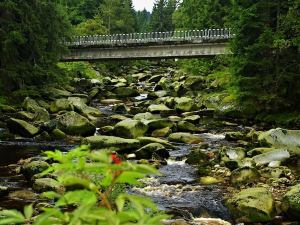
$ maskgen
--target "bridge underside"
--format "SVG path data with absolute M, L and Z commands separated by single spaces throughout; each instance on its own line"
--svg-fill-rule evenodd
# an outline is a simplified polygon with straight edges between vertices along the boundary
M 110 46 L 103 47 L 99 47 L 83 46 L 74 48 L 70 48 L 70 52 L 62 57 L 61 61 L 84 61 L 107 60 L 134 59 L 174 58 L 198 57 L 211 56 L 225 54 L 231 54 L 227 42 L 223 43 L 217 43 L 189 43 L 171 44 L 140 46 L 128 46 L 108 47 Z

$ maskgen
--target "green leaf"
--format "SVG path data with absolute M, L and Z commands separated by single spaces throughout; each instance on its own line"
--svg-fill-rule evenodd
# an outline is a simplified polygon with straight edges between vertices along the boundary
M 116 183 L 125 183 L 133 185 L 138 185 L 142 183 L 137 180 L 140 179 L 144 177 L 145 177 L 145 175 L 141 173 L 133 171 L 123 171 L 121 175 L 119 175 L 118 179 L 117 177 Z
M 26 219 L 29 220 L 30 220 L 33 214 L 33 205 L 31 204 L 24 207 L 24 214 Z
M 118 210 L 119 212 L 123 211 L 123 210 L 125 203 L 125 197 L 123 195 L 119 195 L 116 200 L 115 202 Z
M 20 224 L 25 222 L 25 218 L 24 218 L 23 214 L 16 210 L 4 210 L 0 211 L 0 217 L 4 217 L 5 218 L 0 220 L 0 225 L 9 224 Z
M 67 192 L 64 196 L 57 201 L 56 206 L 62 206 L 75 204 L 75 205 L 79 204 L 77 205 L 95 204 L 97 201 L 97 199 L 96 194 L 90 191 L 86 190 L 77 190 L 75 191 L 71 191 Z

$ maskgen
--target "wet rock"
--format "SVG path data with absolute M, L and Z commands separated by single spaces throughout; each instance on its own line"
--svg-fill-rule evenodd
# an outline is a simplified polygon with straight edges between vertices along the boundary
M 151 134 L 152 137 L 164 137 L 168 136 L 171 132 L 171 129 L 168 127 L 163 128 L 154 130 Z
M 180 98 L 176 98 L 174 99 L 175 103 L 175 107 L 174 108 L 179 111 L 183 112 L 187 112 L 191 111 L 195 107 L 194 102 L 194 100 L 190 98 L 186 97 L 182 97 Z
M 178 131 L 187 132 L 197 132 L 201 130 L 198 127 L 191 123 L 186 121 L 181 121 L 180 122 L 179 121 L 177 125 L 177 129 Z
M 126 138 L 133 138 L 133 139 L 144 135 L 147 131 L 148 130 L 148 126 L 138 120 L 126 119 L 116 124 L 114 129 L 117 136 L 123 137 Z
M 247 155 L 251 157 L 262 154 L 270 152 L 276 150 L 276 148 L 269 148 L 262 147 L 258 148 L 255 148 L 247 152 Z
M 20 111 L 14 114 L 15 119 L 16 118 L 22 120 L 28 121 L 32 121 L 34 118 L 34 113 L 29 112 L 25 111 Z
M 203 139 L 198 136 L 193 135 L 189 133 L 185 133 L 181 132 L 182 133 L 173 133 L 169 135 L 168 140 L 172 142 L 176 142 L 190 144 L 197 144 L 203 142 Z
M 202 89 L 204 86 L 204 81 L 203 77 L 199 76 L 188 76 L 186 80 L 185 79 L 184 88 L 188 90 L 193 90 L 197 91 Z
M 12 133 L 18 134 L 24 137 L 33 137 L 38 134 L 39 130 L 38 128 L 30 124 L 25 121 L 17 119 L 12 118 L 7 121 L 7 125 L 9 129 Z
M 178 116 L 169 116 L 168 119 L 173 122 L 178 122 L 182 120 L 182 118 Z
M 100 128 L 99 131 L 100 134 L 109 135 L 113 135 L 114 133 L 114 127 L 112 126 L 104 126 Z
M 274 201 L 271 193 L 265 188 L 250 188 L 243 190 L 237 194 L 227 201 L 229 209 L 237 222 L 267 222 L 273 220 L 274 205 Z
M 45 91 L 45 96 L 46 96 L 53 99 L 62 98 L 70 97 L 72 94 L 71 92 L 64 90 L 56 88 L 50 87 L 51 88 L 46 88 Z
M 165 105 L 163 104 L 152 104 L 154 105 L 150 105 L 148 108 L 148 111 L 152 113 L 168 113 L 172 111 L 172 110 Z
M 66 138 L 66 134 L 62 131 L 60 129 L 54 128 L 56 129 L 52 130 L 52 138 L 55 139 L 59 140 L 64 139 Z
M 119 104 L 114 105 L 112 109 L 114 113 L 115 112 L 120 113 L 125 113 L 129 112 L 130 109 L 123 103 L 119 103 Z
M 113 90 L 113 94 L 114 93 L 119 97 L 121 98 L 132 97 L 138 96 L 139 94 L 137 90 L 132 88 L 133 87 L 117 87 L 117 88 Z
M 0 112 L 8 113 L 12 113 L 16 112 L 16 109 L 13 107 L 8 105 L 2 104 L 0 104 Z
M 140 146 L 140 141 L 135 139 L 126 139 L 118 137 L 110 136 L 104 136 L 100 135 L 102 136 L 94 136 L 88 137 L 83 140 L 83 144 L 90 144 L 92 148 L 97 149 L 105 148 L 110 147 L 114 147 L 119 149 L 119 150 L 138 149 Z
M 229 147 L 229 148 L 224 147 L 221 152 L 221 157 L 228 157 L 228 159 L 233 160 L 241 160 L 245 158 L 246 152 L 245 154 L 246 150 L 245 149 L 240 147 L 234 148 Z M 221 160 L 224 161 L 224 159 Z
M 169 127 L 169 128 L 173 127 L 173 122 L 168 119 L 155 119 L 151 120 L 145 120 L 142 122 L 148 126 L 150 130 L 160 129 L 162 128 Z
M 222 181 L 214 177 L 208 176 L 204 176 L 206 177 L 200 177 L 199 179 L 199 183 L 203 185 L 209 185 L 216 184 L 221 182 Z
M 257 166 L 258 165 L 263 165 L 268 164 L 274 161 L 279 161 L 281 162 L 289 158 L 290 158 L 290 154 L 287 150 L 283 149 L 278 149 L 269 152 L 254 156 L 253 159 Z
M 26 97 L 23 102 L 22 104 L 22 108 L 29 112 L 30 112 L 34 113 L 36 110 L 41 108 L 40 106 L 35 100 L 28 97 Z
M 155 99 L 156 98 L 160 98 L 164 97 L 168 95 L 168 92 L 164 90 L 158 90 L 160 91 L 151 92 L 149 95 L 149 97 Z
M 64 191 L 64 187 L 57 181 L 51 178 L 40 178 L 35 180 L 32 188 L 36 191 L 42 193 L 40 192 L 53 191 L 60 193 Z
M 63 99 L 58 99 L 51 103 L 50 108 L 50 112 L 52 113 L 56 113 L 60 111 L 73 111 L 74 109 L 73 104 L 72 106 L 72 102 L 67 99 L 61 98 Z
M 232 225 L 228 222 L 220 219 L 212 218 L 195 218 L 192 222 L 193 224 L 198 225 Z
M 284 196 L 282 203 L 282 208 L 288 215 L 289 216 L 293 218 L 300 219 L 300 184 L 298 184 L 294 186 L 290 188 L 290 189 Z
M 40 128 L 42 129 L 40 130 L 46 130 L 44 131 L 50 132 L 54 130 L 56 128 L 57 124 L 57 120 L 55 119 L 48 121 L 41 124 Z
M 288 149 L 288 150 L 293 152 L 300 156 L 300 130 L 290 130 L 279 128 L 275 129 L 272 129 L 266 132 L 261 133 L 258 138 L 259 141 L 263 144 L 267 144 L 272 146 L 272 147 L 284 149 Z
M 241 140 L 245 138 L 245 134 L 239 131 L 237 132 L 227 132 L 225 135 L 225 139 L 229 141 L 234 141 Z
M 103 99 L 105 100 L 101 100 L 100 103 L 104 105 L 113 105 L 117 104 L 122 103 L 122 100 L 114 99 Z
M 292 172 L 289 168 L 283 166 L 274 168 L 267 167 L 259 170 L 260 175 L 265 178 L 275 178 L 286 177 L 290 179 L 292 179 L 293 175 L 292 176 Z
M 87 136 L 92 135 L 95 133 L 96 129 L 94 125 L 90 123 L 88 119 L 82 116 L 75 112 L 67 112 L 57 118 L 57 128 L 70 135 L 74 135 Z
M 199 122 L 201 118 L 199 115 L 190 115 L 192 116 L 187 116 L 182 120 L 190 122 L 194 124 Z
M 5 186 L 2 186 L 0 183 L 0 196 L 3 196 L 8 194 L 9 192 L 9 188 Z
M 163 158 L 167 158 L 169 157 L 169 153 L 166 149 L 164 145 L 157 143 L 151 143 L 144 146 L 136 151 L 135 154 L 138 160 L 139 159 L 151 159 L 153 155 L 154 154 L 158 155 L 158 156 Z
M 37 108 L 35 111 L 35 113 L 33 119 L 34 121 L 39 123 L 44 122 L 46 122 L 50 120 L 50 116 L 47 110 L 43 108 Z
M 19 190 L 17 191 L 16 191 L 9 193 L 9 198 L 13 200 L 17 200 L 16 201 L 22 200 L 27 202 L 28 201 L 34 201 L 36 200 L 38 196 L 33 191 L 25 190 Z
M 30 181 L 32 177 L 36 174 L 40 173 L 49 168 L 50 166 L 47 162 L 40 160 L 38 161 L 32 161 L 23 165 L 21 168 L 21 172 L 25 177 L 26 179 Z
M 167 148 L 170 149 L 174 149 L 175 147 L 167 141 L 159 138 L 149 137 L 138 137 L 137 140 L 139 140 L 141 144 L 142 145 L 146 145 L 152 143 L 158 143 L 163 145 Z
M 153 83 L 158 83 L 161 79 L 163 76 L 164 75 L 155 75 L 151 77 L 148 81 L 150 83 L 155 82 Z
M 209 159 L 208 155 L 201 149 L 195 148 L 196 149 L 191 149 L 191 151 L 187 156 L 187 158 L 186 163 L 191 164 L 197 165 L 195 164 L 202 165 L 206 165 L 208 163 Z
M 130 118 L 127 117 L 122 115 L 112 115 L 109 117 L 112 121 L 117 122 L 119 122 Z
M 242 167 L 244 168 L 239 168 L 232 171 L 230 179 L 231 183 L 235 185 L 248 183 L 252 183 L 257 181 L 259 179 L 260 175 L 258 171 L 254 168 L 248 167 Z
M 34 138 L 35 141 L 38 142 L 47 141 L 51 141 L 51 137 L 47 131 L 44 131 L 42 132 L 36 136 Z
M 133 119 L 138 120 L 149 120 L 160 119 L 160 115 L 155 115 L 148 112 L 144 113 L 139 113 L 134 116 Z

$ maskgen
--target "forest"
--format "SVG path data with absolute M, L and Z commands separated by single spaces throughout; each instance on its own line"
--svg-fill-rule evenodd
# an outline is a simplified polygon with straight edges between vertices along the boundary
M 192 224 L 299 224 L 300 214 L 300 157 L 300 45 L 300 0 L 155 0 L 152 10 L 136 11 L 132 0 L 0 0 L 0 224 L 32 224 L 36 225 L 63 224 L 83 225 L 88 224 L 120 225 L 143 224 L 153 225 Z M 66 42 L 71 41 L 77 36 L 182 31 L 229 28 L 235 36 L 227 41 L 229 54 L 192 58 L 161 58 L 157 59 L 62 62 L 62 56 L 70 52 Z

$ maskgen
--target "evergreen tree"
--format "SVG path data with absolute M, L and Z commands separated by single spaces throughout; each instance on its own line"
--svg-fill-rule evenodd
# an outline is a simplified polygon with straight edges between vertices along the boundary
M 137 11 L 136 14 L 137 28 L 137 32 L 148 32 L 150 28 L 149 26 L 150 22 L 151 13 L 149 12 L 145 9 L 142 11 Z

